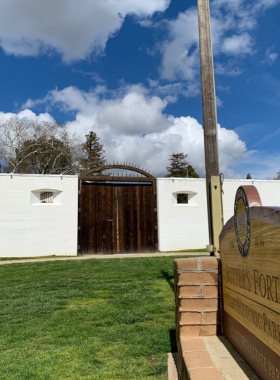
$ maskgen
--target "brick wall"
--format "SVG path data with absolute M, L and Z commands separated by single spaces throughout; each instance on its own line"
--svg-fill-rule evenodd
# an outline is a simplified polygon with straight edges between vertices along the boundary
M 186 355 L 184 355 L 186 343 L 186 338 L 195 338 L 203 336 L 217 335 L 221 334 L 219 290 L 219 259 L 212 257 L 200 258 L 178 259 L 174 260 L 174 280 L 175 294 L 176 316 L 176 332 L 178 351 L 180 380 L 190 379 L 186 366 Z M 188 343 L 188 349 L 190 352 L 191 348 Z

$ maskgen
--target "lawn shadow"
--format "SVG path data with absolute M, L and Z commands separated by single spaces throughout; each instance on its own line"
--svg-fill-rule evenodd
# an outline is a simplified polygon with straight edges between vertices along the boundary
M 171 351 L 169 352 L 173 353 L 177 353 L 178 351 L 177 346 L 176 333 L 176 329 L 170 329 L 169 332 L 170 341 Z
M 161 270 L 161 272 L 163 276 L 166 280 L 173 292 L 174 292 L 174 277 L 172 274 L 172 276 L 168 274 L 168 272 Z M 172 279 L 173 281 L 171 281 Z

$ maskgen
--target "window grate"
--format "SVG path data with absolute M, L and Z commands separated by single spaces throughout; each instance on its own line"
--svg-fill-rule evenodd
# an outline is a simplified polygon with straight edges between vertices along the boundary
M 40 202 L 43 203 L 53 203 L 53 192 L 41 192 L 40 195 Z
M 181 194 L 177 194 L 177 203 L 180 204 L 188 204 L 188 194 L 182 193 Z

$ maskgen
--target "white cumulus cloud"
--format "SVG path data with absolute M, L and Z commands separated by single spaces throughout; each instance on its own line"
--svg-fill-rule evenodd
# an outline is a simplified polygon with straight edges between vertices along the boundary
M 211 23 L 211 27 L 213 50 L 218 69 L 214 72 L 220 74 L 234 76 L 243 73 L 235 61 L 234 68 L 223 68 L 219 62 L 220 54 L 228 56 L 241 57 L 247 54 L 253 55 L 255 51 L 253 48 L 255 41 L 250 33 L 252 29 L 257 27 L 257 18 L 267 9 L 279 4 L 279 0 L 271 0 L 267 1 L 261 0 L 214 0 L 210 3 Z M 175 20 L 165 21 L 164 23 L 168 28 L 168 36 L 165 42 L 158 49 L 162 52 L 161 77 L 171 81 L 176 81 L 180 79 L 192 82 L 195 82 L 199 73 L 199 53 L 198 48 L 199 44 L 198 31 L 198 17 L 196 8 L 192 7 L 179 14 Z M 274 61 L 278 56 L 274 55 L 269 58 Z
M 30 56 L 35 56 L 42 53 L 50 52 L 54 50 L 62 54 L 65 61 L 87 58 L 92 53 L 103 53 L 108 38 L 112 37 L 121 27 L 125 16 L 132 14 L 136 15 L 140 19 L 152 16 L 156 11 L 163 11 L 168 7 L 170 0 L 81 0 L 49 0 L 45 1 L 31 0 L 5 0 L 0 2 L 0 45 L 7 54 Z
M 73 132 L 78 132 L 84 135 L 91 130 L 95 131 L 104 145 L 107 159 L 111 161 L 125 161 L 144 166 L 153 172 L 157 176 L 165 176 L 171 153 L 183 152 L 188 154 L 188 159 L 202 177 L 205 173 L 204 152 L 204 138 L 203 129 L 197 120 L 189 116 L 185 117 L 175 117 L 171 115 L 164 114 L 164 110 L 167 104 L 167 100 L 150 93 L 147 89 L 140 85 L 130 86 L 126 85 L 115 91 L 111 91 L 101 86 L 90 92 L 85 92 L 73 87 L 66 88 L 61 91 L 55 90 L 51 92 L 43 99 L 34 101 L 30 100 L 24 105 L 31 107 L 37 106 L 56 107 L 66 113 L 75 113 L 74 119 L 66 123 L 67 128 Z M 241 140 L 236 132 L 222 128 L 218 125 L 220 164 L 220 170 L 228 177 L 236 177 L 240 175 L 234 171 L 234 167 L 249 155 L 245 143 Z

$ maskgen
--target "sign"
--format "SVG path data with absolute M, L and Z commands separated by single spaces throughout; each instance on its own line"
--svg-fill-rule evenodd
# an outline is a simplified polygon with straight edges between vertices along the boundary
M 238 187 L 234 204 L 234 215 L 225 225 L 220 236 L 222 281 L 223 315 L 223 326 L 225 336 L 235 347 L 262 380 L 280 380 L 280 208 L 274 207 L 263 207 L 257 189 L 253 186 Z

